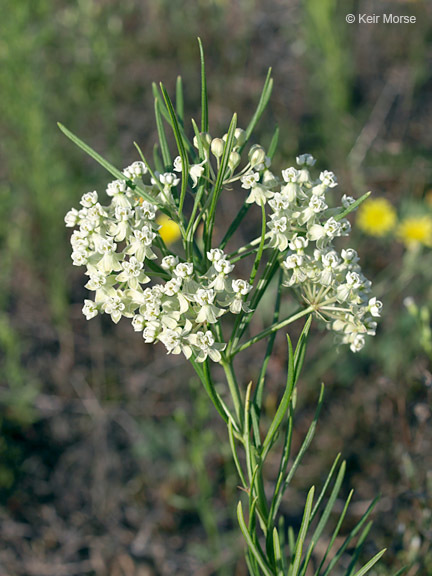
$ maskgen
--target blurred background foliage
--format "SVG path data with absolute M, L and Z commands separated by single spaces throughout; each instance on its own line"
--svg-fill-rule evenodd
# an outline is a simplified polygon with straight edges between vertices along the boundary
M 143 344 L 124 324 L 114 328 L 102 317 L 87 323 L 80 312 L 84 293 L 81 270 L 73 269 L 63 215 L 87 190 L 104 190 L 109 177 L 62 136 L 55 124 L 59 120 L 120 168 L 135 160 L 134 139 L 149 156 L 156 136 L 151 81 L 163 81 L 172 91 L 177 73 L 182 75 L 186 89 L 186 109 L 196 118 L 199 110 L 199 72 L 196 36 L 202 37 L 206 52 L 212 135 L 225 133 L 233 109 L 238 112 L 240 125 L 247 125 L 269 65 L 276 83 L 268 112 L 258 128 L 257 140 L 267 146 L 276 122 L 282 129 L 276 167 L 290 165 L 298 152 L 314 153 L 322 168 L 335 170 L 345 193 L 358 196 L 369 189 L 392 204 L 399 218 L 415 213 L 431 218 L 432 162 L 432 5 L 425 1 L 329 0 L 198 0 L 173 1 L 49 0 L 22 2 L 3 0 L 0 28 L 0 253 L 0 573 L 8 576 L 222 574 L 245 575 L 232 505 L 238 491 L 222 429 L 184 362 Z M 320 379 L 327 383 L 327 401 L 317 440 L 283 511 L 292 523 L 298 522 L 305 487 L 323 478 L 338 449 L 349 462 L 348 485 L 357 489 L 353 517 L 359 516 L 376 493 L 382 494 L 367 555 L 386 545 L 388 551 L 376 574 L 391 574 L 407 563 L 409 574 L 432 574 L 431 338 L 430 329 L 432 257 L 430 246 L 419 243 L 406 247 L 393 233 L 378 238 L 355 226 L 353 233 L 368 277 L 375 278 L 376 290 L 386 307 L 377 338 L 359 356 L 335 350 L 333 339 L 316 328 L 303 378 L 302 408 L 295 440 L 299 442 L 314 409 Z M 417 17 L 416 25 L 347 25 L 344 17 L 351 12 L 410 14 Z M 284 376 L 285 344 L 282 336 L 270 368 L 267 409 L 271 415 Z M 244 358 L 245 383 L 257 376 L 257 363 Z M 271 293 L 254 322 L 257 332 L 272 304 Z M 226 197 L 223 208 L 228 215 L 240 199 Z

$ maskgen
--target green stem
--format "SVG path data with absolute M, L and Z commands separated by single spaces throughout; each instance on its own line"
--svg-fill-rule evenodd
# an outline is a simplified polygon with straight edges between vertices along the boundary
M 310 306 L 309 307 L 286 319 L 272 325 L 257 335 L 246 342 L 241 346 L 235 349 L 231 352 L 231 356 L 234 356 L 238 353 L 246 349 L 260 340 L 266 337 L 282 328 L 304 316 L 308 315 L 314 311 L 314 307 Z

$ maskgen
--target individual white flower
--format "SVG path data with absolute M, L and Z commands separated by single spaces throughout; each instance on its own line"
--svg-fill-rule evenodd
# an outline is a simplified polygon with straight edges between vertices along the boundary
M 242 188 L 247 189 L 249 189 L 256 185 L 256 184 L 259 180 L 259 173 L 255 172 L 250 172 L 241 177 L 241 184 Z
M 133 327 L 134 331 L 141 332 L 144 330 L 145 326 L 145 321 L 144 317 L 140 314 L 135 314 L 131 322 Z
M 78 266 L 82 266 L 87 265 L 88 259 L 88 253 L 82 250 L 78 250 L 80 251 L 76 251 L 72 252 L 72 257 L 73 265 Z
M 122 316 L 122 313 L 125 309 L 125 305 L 120 295 L 116 295 L 106 299 L 106 301 L 102 304 L 102 308 L 104 312 L 110 315 L 113 322 L 117 324 L 120 320 Z
M 291 275 L 285 284 L 287 286 L 291 286 L 302 282 L 306 280 L 307 276 L 305 272 L 304 263 L 305 258 L 300 254 L 289 254 L 282 264 L 283 268 Z
M 368 307 L 370 314 L 374 317 L 380 317 L 381 313 L 381 310 L 383 305 L 381 301 L 377 300 L 377 299 L 378 298 L 374 297 L 370 299 L 369 298 Z
M 151 321 L 147 322 L 145 327 L 143 331 L 143 336 L 145 343 L 153 343 L 162 329 L 161 324 L 160 322 L 156 320 L 157 321 Z
M 360 351 L 364 346 L 365 344 L 365 339 L 363 335 L 359 334 L 356 334 L 351 340 L 350 347 L 351 351 L 355 353 Z
M 95 205 L 98 201 L 98 196 L 97 191 L 92 191 L 94 192 L 89 192 L 83 195 L 81 199 L 80 204 L 85 208 L 90 208 Z
M 320 173 L 320 180 L 323 185 L 329 188 L 333 188 L 337 186 L 337 179 L 334 173 L 326 170 Z
M 192 188 L 195 188 L 197 185 L 199 180 L 203 174 L 205 169 L 204 168 L 204 166 L 206 160 L 199 164 L 195 164 L 189 167 L 189 174 L 191 178 L 193 183 Z
M 213 288 L 217 291 L 223 291 L 226 287 L 226 277 L 231 273 L 234 268 L 234 265 L 224 258 L 221 258 L 214 261 L 212 269 L 217 273 L 216 277 L 209 283 L 209 288 Z
M 161 263 L 161 267 L 165 270 L 172 272 L 179 262 L 179 260 L 177 256 L 171 255 L 170 255 L 163 257 Z
M 181 263 L 177 264 L 173 271 L 174 275 L 184 279 L 190 278 L 193 274 L 193 264 L 188 262 L 184 262 L 186 263 Z
M 96 303 L 91 300 L 85 299 L 84 301 L 84 305 L 82 309 L 82 311 L 87 320 L 89 320 L 94 317 L 98 315 L 98 307 Z
M 140 161 L 136 161 L 129 166 L 123 170 L 123 173 L 127 179 L 134 181 L 139 178 L 146 174 L 147 174 L 148 170 L 144 162 Z
M 285 233 L 287 230 L 287 219 L 284 215 L 278 219 L 274 213 L 271 217 L 271 221 L 267 223 L 271 236 L 270 244 L 276 248 L 280 251 L 285 251 L 288 245 L 288 239 Z
M 260 207 L 263 203 L 265 205 L 268 199 L 273 197 L 274 193 L 264 186 L 260 184 L 255 184 L 257 185 L 252 186 L 249 194 L 245 202 L 249 204 L 252 203 L 257 203 Z
M 289 244 L 289 248 L 294 252 L 296 252 L 299 254 L 303 254 L 309 243 L 308 239 L 305 237 L 296 235 L 292 239 Z
M 170 188 L 175 186 L 179 184 L 180 180 L 175 174 L 171 172 L 166 172 L 168 173 L 159 174 L 159 179 L 160 181 L 165 187 Z
M 217 343 L 212 333 L 208 330 L 207 332 L 199 331 L 195 334 L 191 334 L 189 337 L 189 342 L 198 349 L 196 353 L 196 362 L 204 362 L 208 355 L 214 362 L 220 362 L 221 358 L 220 352 L 226 348 L 226 344 Z
M 241 296 L 247 295 L 252 289 L 252 285 L 250 284 L 246 281 L 242 279 L 234 279 L 236 280 L 232 280 L 232 288 L 234 292 L 235 293 Z
M 269 205 L 275 213 L 276 212 L 280 212 L 288 209 L 291 203 L 290 199 L 278 192 L 274 194 L 273 198 L 269 201 Z
M 201 324 L 207 322 L 211 324 L 217 323 L 217 318 L 219 318 L 225 311 L 220 309 L 213 304 L 215 296 L 215 293 L 213 289 L 209 289 L 199 288 L 193 296 L 194 301 L 201 307 L 196 318 L 196 323 Z
M 170 329 L 165 329 L 157 338 L 165 345 L 168 354 L 178 354 L 183 353 L 188 360 L 192 355 L 192 349 L 188 339 L 188 337 L 192 328 L 192 323 L 187 319 L 184 327 L 177 326 L 176 328 Z
M 88 289 L 93 291 L 98 289 L 105 285 L 107 281 L 107 276 L 101 272 L 100 272 L 96 270 L 90 275 L 90 279 L 89 280 L 85 286 Z
M 113 197 L 123 195 L 128 191 L 128 187 L 126 182 L 123 180 L 116 180 L 109 183 L 106 190 L 107 195 Z
M 293 167 L 290 167 L 290 168 L 283 170 L 282 173 L 283 180 L 288 183 L 296 183 L 298 179 L 299 175 L 299 171 Z
M 246 281 L 242 279 L 236 279 L 232 281 L 232 289 L 234 293 L 234 298 L 230 301 L 229 306 L 230 312 L 234 314 L 238 314 L 242 312 L 248 313 L 252 310 L 248 307 L 248 303 L 244 301 L 244 296 L 248 294 L 252 289 L 252 285 Z
M 64 218 L 65 223 L 66 227 L 73 227 L 77 225 L 79 221 L 79 215 L 78 211 L 74 208 L 72 208 L 72 209 L 68 211 Z
M 157 206 L 145 200 L 143 200 L 135 209 L 135 215 L 138 219 L 149 220 L 151 221 L 155 219 L 157 210 Z
M 209 261 L 213 263 L 221 259 L 225 258 L 225 254 L 224 251 L 218 248 L 214 248 L 207 252 L 207 257 Z

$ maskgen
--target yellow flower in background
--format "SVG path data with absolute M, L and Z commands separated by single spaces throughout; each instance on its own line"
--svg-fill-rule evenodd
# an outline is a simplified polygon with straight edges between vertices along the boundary
M 390 202 L 384 198 L 378 198 L 374 199 L 368 199 L 360 205 L 356 222 L 359 228 L 366 233 L 372 236 L 380 237 L 384 236 L 394 229 L 397 219 L 396 210 Z
M 180 228 L 174 221 L 165 214 L 161 214 L 156 220 L 157 224 L 160 226 L 159 233 L 166 245 L 172 244 L 178 240 L 181 236 Z
M 424 215 L 425 216 L 409 217 L 404 219 L 399 225 L 397 229 L 397 237 L 409 248 L 420 245 L 424 245 L 432 248 L 432 217 L 428 215 Z

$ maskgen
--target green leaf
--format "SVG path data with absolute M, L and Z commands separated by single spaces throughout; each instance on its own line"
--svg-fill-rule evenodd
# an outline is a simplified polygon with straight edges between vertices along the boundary
M 229 158 L 234 145 L 234 135 L 237 124 L 237 115 L 234 113 L 228 131 L 227 138 L 225 142 L 220 165 L 215 184 L 211 194 L 211 204 L 209 209 L 205 236 L 205 243 L 206 251 L 210 250 L 211 246 L 216 207 L 219 196 L 223 186 L 224 179 L 228 166 Z
M 346 572 L 346 576 L 353 576 L 355 568 L 355 566 L 357 563 L 364 545 L 366 539 L 370 531 L 372 526 L 372 522 L 369 522 L 364 529 L 361 534 L 356 544 L 353 556 Z
M 177 76 L 176 83 L 176 114 L 178 118 L 180 125 L 184 128 L 184 106 L 183 89 L 182 80 L 181 76 Z
M 299 572 L 303 548 L 307 533 L 310 524 L 310 520 L 313 502 L 314 491 L 314 487 L 312 486 L 308 494 L 301 526 L 295 549 L 295 554 L 292 566 L 289 571 L 289 576 L 297 576 Z
M 58 126 L 63 133 L 74 143 L 102 166 L 117 179 L 125 180 L 124 174 L 116 168 L 80 139 L 59 122 Z M 159 203 L 139 186 L 128 181 L 128 185 L 139 193 L 145 199 L 154 204 L 159 205 Z
M 306 352 L 306 346 L 310 328 L 312 321 L 312 315 L 310 315 L 307 320 L 304 326 L 298 341 L 294 357 L 294 382 L 297 382 L 303 365 Z
M 209 128 L 208 123 L 208 104 L 207 85 L 206 80 L 205 65 L 204 52 L 202 42 L 200 38 L 198 38 L 199 49 L 200 53 L 201 71 L 201 107 L 202 111 L 201 130 L 203 132 L 208 132 Z
M 334 486 L 329 499 L 325 507 L 318 524 L 312 536 L 306 556 L 302 567 L 301 574 L 305 575 L 311 555 L 329 519 L 337 498 L 340 491 L 346 468 L 345 462 L 343 462 L 341 466 Z M 338 455 L 329 474 L 324 487 L 317 502 L 314 507 L 311 517 L 311 522 L 313 519 L 317 512 L 328 485 L 338 462 L 340 455 Z
M 178 150 L 182 163 L 182 177 L 181 190 L 179 204 L 179 213 L 182 214 L 183 206 L 186 194 L 189 170 L 189 160 L 185 149 L 183 140 L 176 114 L 173 105 L 165 88 L 162 83 L 160 86 L 162 93 L 170 118 Z
M 271 520 L 274 522 L 284 493 L 291 481 L 315 434 L 318 417 L 322 407 L 324 394 L 324 386 L 322 383 L 320 394 L 316 411 L 312 422 L 300 449 L 284 482 L 281 488 L 275 495 L 272 503 L 271 514 Z
M 276 526 L 273 530 L 273 549 L 278 576 L 283 576 L 284 572 L 283 554 L 282 552 L 277 529 L 276 530 Z
M 270 159 L 273 159 L 275 152 L 277 148 L 279 137 L 279 127 L 276 126 L 267 154 Z
M 372 558 L 362 569 L 357 572 L 356 572 L 354 576 L 364 576 L 380 559 L 384 554 L 386 551 L 386 549 L 383 549 Z
M 256 110 L 246 130 L 246 141 L 249 140 L 252 133 L 260 119 L 267 105 L 271 95 L 273 85 L 273 81 L 271 75 L 272 70 L 273 69 L 269 68 L 268 72 L 263 88 L 259 102 Z
M 163 125 L 162 116 L 160 110 L 160 106 L 159 99 L 155 99 L 154 104 L 156 122 L 159 140 L 160 144 L 160 148 L 164 165 L 164 171 L 171 171 L 172 167 L 172 159 L 170 154 L 167 140 L 165 132 Z
M 258 414 L 261 410 L 265 378 L 267 368 L 273 349 L 276 333 L 274 331 L 270 336 L 268 342 L 263 362 L 262 363 L 254 398 L 254 404 L 257 408 Z M 275 306 L 272 320 L 272 324 L 277 323 L 279 318 L 281 298 L 283 271 L 281 268 L 280 271 L 278 286 L 275 302 Z
M 316 571 L 314 576 L 317 576 L 321 574 L 321 570 L 326 560 L 329 553 L 333 547 L 335 541 L 339 533 L 339 531 L 345 518 L 347 511 L 353 495 L 353 490 L 351 490 L 345 502 L 344 508 L 339 516 L 336 526 L 333 532 L 323 557 L 317 570 Z
M 288 372 L 286 385 L 284 393 L 278 408 L 269 429 L 263 444 L 262 459 L 264 461 L 274 441 L 275 436 L 279 428 L 288 409 L 294 387 L 294 355 L 290 338 L 287 334 L 288 348 Z
M 265 576 L 274 576 L 262 552 L 258 547 L 253 541 L 246 525 L 243 514 L 242 505 L 239 501 L 237 508 L 237 515 L 240 528 L 243 534 L 249 548 L 258 564 L 263 572 Z
M 360 520 L 355 527 L 346 538 L 327 567 L 322 576 L 328 576 L 332 571 L 334 567 L 340 559 L 343 554 L 353 539 L 359 532 L 373 510 L 379 498 L 375 498 L 366 511 Z
M 155 168 L 159 173 L 163 173 L 165 169 L 161 159 L 159 151 L 160 151 L 160 147 L 156 142 L 153 146 L 153 161 Z

